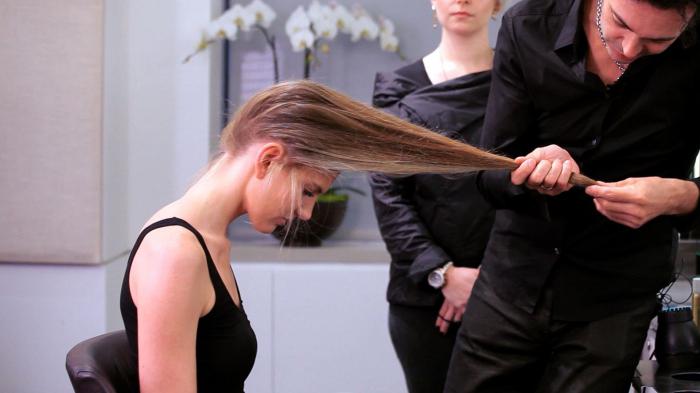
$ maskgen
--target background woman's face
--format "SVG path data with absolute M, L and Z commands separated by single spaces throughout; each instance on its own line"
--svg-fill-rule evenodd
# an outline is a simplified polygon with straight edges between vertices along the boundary
M 494 13 L 497 12 L 498 0 L 471 0 L 467 1 L 461 0 L 432 0 L 432 4 L 435 8 L 435 12 L 439 23 L 446 31 L 458 34 L 469 34 L 487 28 L 489 20 Z
M 293 169 L 285 167 L 278 171 L 269 173 L 265 186 L 249 201 L 248 213 L 250 222 L 254 229 L 263 233 L 270 233 L 278 226 L 286 225 L 290 219 L 298 218 L 302 220 L 308 220 L 311 216 L 314 205 L 319 195 L 328 190 L 334 180 L 334 176 L 325 175 L 308 168 L 299 168 Z

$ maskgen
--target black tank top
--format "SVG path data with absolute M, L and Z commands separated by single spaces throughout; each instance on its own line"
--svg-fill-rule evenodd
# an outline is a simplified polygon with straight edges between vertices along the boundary
M 132 298 L 129 285 L 129 273 L 134 256 L 144 238 L 150 231 L 163 227 L 177 225 L 192 231 L 204 250 L 209 274 L 216 296 L 215 304 L 209 313 L 199 319 L 197 331 L 196 346 L 197 385 L 199 393 L 222 392 L 243 392 L 245 380 L 251 371 L 257 351 L 257 341 L 246 315 L 241 300 L 241 308 L 237 307 L 219 275 L 212 258 L 201 234 L 187 222 L 179 218 L 173 217 L 156 222 L 145 228 L 139 236 L 131 252 L 122 285 L 120 301 L 121 312 L 130 346 L 136 362 L 138 362 L 137 310 Z

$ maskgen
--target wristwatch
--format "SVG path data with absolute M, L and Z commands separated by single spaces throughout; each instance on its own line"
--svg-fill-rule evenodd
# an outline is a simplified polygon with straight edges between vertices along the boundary
M 430 286 L 436 289 L 440 289 L 446 284 L 445 272 L 454 264 L 450 261 L 445 264 L 445 265 L 430 272 L 428 276 L 428 282 Z

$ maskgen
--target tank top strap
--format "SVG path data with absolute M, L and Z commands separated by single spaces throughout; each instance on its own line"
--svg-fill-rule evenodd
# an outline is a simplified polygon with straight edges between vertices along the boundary
M 233 302 L 227 289 L 217 270 L 212 257 L 203 237 L 200 232 L 185 220 L 178 217 L 171 217 L 154 222 L 147 226 L 140 234 L 132 251 L 132 258 L 136 252 L 146 235 L 156 229 L 169 226 L 181 226 L 192 232 L 200 244 L 205 253 L 206 260 L 209 276 L 215 291 L 217 299 L 229 299 Z M 240 300 L 240 293 L 236 282 L 236 287 L 239 298 L 239 301 L 242 305 L 242 300 Z M 128 269 L 130 270 L 131 261 L 130 259 Z

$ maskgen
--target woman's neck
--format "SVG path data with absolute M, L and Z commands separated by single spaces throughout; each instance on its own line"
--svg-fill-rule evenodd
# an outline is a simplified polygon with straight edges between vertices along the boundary
M 487 29 L 482 29 L 469 35 L 459 35 L 447 33 L 443 33 L 440 44 L 436 50 L 440 52 L 446 67 L 450 64 L 456 68 L 485 70 L 492 67 L 493 51 L 489 45 Z
M 489 45 L 488 40 L 488 29 L 483 29 L 470 35 L 458 35 L 449 33 L 443 31 L 441 42 L 435 50 L 424 58 L 424 63 L 429 76 L 433 83 L 438 83 L 465 75 L 488 70 L 492 68 L 493 56 L 493 51 Z
M 251 165 L 244 160 L 236 160 L 227 153 L 214 162 L 206 172 L 176 203 L 177 209 L 190 220 L 193 225 L 203 232 L 207 232 L 216 235 L 225 234 L 228 226 L 234 219 L 245 213 L 244 196 L 247 183 L 253 172 Z

